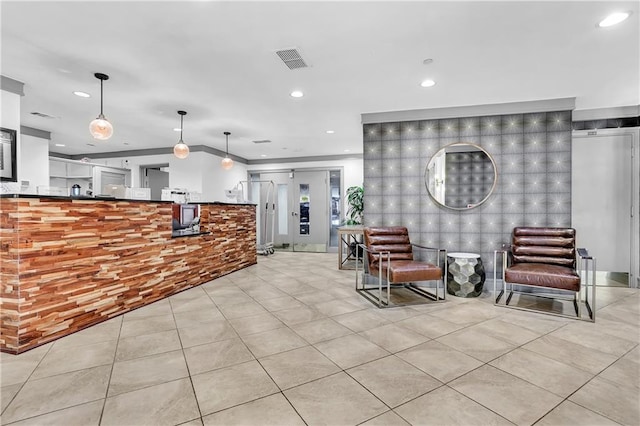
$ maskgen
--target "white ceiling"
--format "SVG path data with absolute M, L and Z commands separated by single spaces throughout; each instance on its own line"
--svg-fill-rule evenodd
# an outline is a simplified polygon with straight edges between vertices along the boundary
M 265 2 L 148 1 L 138 2 L 13 2 L 1 1 L 1 74 L 26 83 L 21 112 L 22 125 L 52 132 L 52 150 L 71 155 L 173 146 L 178 140 L 179 117 L 175 110 L 185 109 L 184 140 L 188 145 L 207 145 L 224 151 L 224 131 L 230 131 L 229 152 L 250 159 L 332 155 L 362 152 L 361 113 L 575 97 L 577 109 L 640 105 L 639 1 L 501 2 Z M 99 82 L 93 75 L 96 71 L 110 75 L 104 86 L 104 113 L 115 127 L 114 137 L 107 141 L 94 141 L 88 133 L 89 122 L 99 114 Z M 275 54 L 276 49 L 297 47 L 311 67 L 290 71 Z M 633 11 L 629 19 L 615 27 L 597 29 L 596 24 L 613 10 Z M 429 77 L 438 83 L 432 88 L 420 88 L 420 82 Z M 306 96 L 296 100 L 288 95 L 293 89 L 303 90 Z M 76 89 L 93 95 L 86 100 L 72 94 Z M 52 115 L 53 119 L 34 117 L 34 111 Z M 268 139 L 273 143 L 258 146 L 250 141 Z M 431 65 L 422 64 L 425 58 L 433 58 Z

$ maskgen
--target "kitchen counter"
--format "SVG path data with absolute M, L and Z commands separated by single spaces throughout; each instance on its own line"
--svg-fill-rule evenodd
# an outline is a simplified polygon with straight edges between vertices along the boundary
M 185 238 L 173 238 L 171 202 L 27 195 L 3 194 L 0 199 L 0 306 L 2 316 L 0 346 L 2 352 L 19 353 L 179 292 L 257 263 L 256 246 L 256 206 L 252 204 L 212 203 L 200 202 L 200 231 Z
M 129 199 L 104 196 L 96 196 L 92 197 L 88 196 L 60 196 L 48 195 L 26 194 L 19 194 L 11 193 L 9 194 L 0 194 L 0 199 L 7 198 L 18 198 L 37 199 L 42 198 L 62 200 L 84 200 L 107 201 L 145 202 L 148 203 L 150 202 L 159 203 L 173 203 L 173 201 L 167 200 L 149 200 Z M 247 206 L 256 205 L 253 203 L 233 203 L 217 201 L 208 202 L 202 201 L 190 203 L 193 204 L 224 205 L 230 205 Z

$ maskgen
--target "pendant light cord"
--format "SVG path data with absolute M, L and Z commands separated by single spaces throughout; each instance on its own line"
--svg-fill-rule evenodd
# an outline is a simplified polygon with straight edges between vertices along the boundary
M 184 143 L 183 142 L 183 119 L 184 115 L 181 115 L 181 119 L 180 136 L 180 142 Z
M 103 116 L 103 80 L 101 79 L 101 111 L 100 115 Z
M 228 138 L 230 134 L 231 133 L 227 131 L 225 132 L 224 133 L 226 137 L 226 155 L 227 159 L 229 157 L 228 152 Z

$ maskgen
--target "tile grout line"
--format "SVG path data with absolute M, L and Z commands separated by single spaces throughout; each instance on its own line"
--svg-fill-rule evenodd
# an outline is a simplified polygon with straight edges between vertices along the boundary
M 20 388 L 19 389 L 13 396 L 10 401 L 6 406 L 5 408 L 0 414 L 4 414 L 9 407 L 13 402 L 18 395 L 22 390 L 33 374 L 40 365 L 46 356 L 52 349 L 55 343 L 56 342 L 51 342 L 50 341 L 51 345 L 49 348 L 41 358 L 38 362 L 37 364 L 25 380 L 20 384 Z
M 169 300 L 169 304 L 171 311 L 176 327 L 176 331 L 180 345 L 181 350 L 184 363 L 187 370 L 187 373 L 193 394 L 197 409 L 199 414 L 199 418 L 203 424 L 204 424 L 202 411 L 200 407 L 192 376 L 187 359 L 186 355 L 184 351 L 185 350 L 181 335 L 178 330 L 176 321 L 175 314 L 171 300 Z M 206 291 L 203 292 L 206 294 L 210 299 L 210 297 Z M 217 305 L 213 304 L 217 309 Z M 195 418 L 190 420 L 196 420 Z M 180 378 L 176 380 L 181 380 Z
M 118 332 L 118 334 L 113 356 L 113 361 L 111 365 L 111 368 L 108 381 L 107 382 L 103 404 L 98 423 L 99 426 L 102 422 L 103 417 L 109 392 L 110 384 L 113 375 L 113 371 L 115 366 L 117 354 L 117 350 L 120 342 L 120 336 L 122 332 L 122 328 L 124 324 L 124 314 L 120 318 L 120 326 Z

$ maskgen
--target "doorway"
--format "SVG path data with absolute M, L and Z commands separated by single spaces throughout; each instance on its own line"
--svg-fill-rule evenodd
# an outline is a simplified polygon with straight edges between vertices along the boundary
M 638 181 L 633 177 L 638 174 L 637 160 L 634 156 L 634 147 L 637 143 L 632 132 L 628 132 L 623 129 L 574 132 L 572 143 L 572 226 L 576 229 L 578 246 L 587 248 L 596 259 L 597 270 L 596 275 L 598 285 L 635 287 L 638 264 L 638 230 L 637 217 L 634 213 L 634 206 L 637 202 Z
M 337 248 L 337 240 L 331 239 L 331 233 L 334 223 L 339 219 L 340 209 L 336 205 L 340 206 L 340 170 L 289 170 L 285 171 L 254 172 L 250 173 L 252 184 L 251 183 L 252 200 L 260 207 L 272 202 L 275 206 L 273 222 L 273 241 L 275 249 L 283 251 L 322 252 L 331 251 L 333 242 Z M 272 199 L 267 199 L 269 191 L 269 180 L 274 183 Z M 258 215 L 262 216 L 266 212 L 259 210 Z M 258 224 L 262 225 L 263 220 L 259 219 Z
M 151 200 L 161 200 L 162 189 L 169 187 L 169 174 L 166 170 L 170 166 L 167 164 L 161 164 L 157 165 L 150 165 L 140 166 L 141 187 L 150 189 Z

